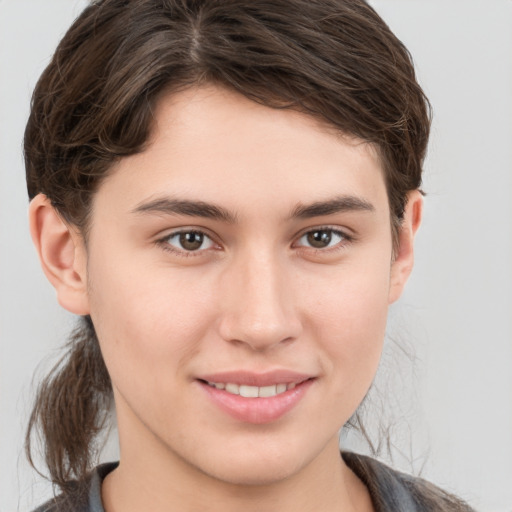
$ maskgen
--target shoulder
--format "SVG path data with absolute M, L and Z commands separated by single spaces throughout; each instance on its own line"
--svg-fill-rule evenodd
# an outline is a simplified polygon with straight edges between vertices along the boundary
M 97 466 L 83 481 L 77 482 L 71 482 L 66 492 L 56 496 L 37 508 L 32 512 L 105 512 L 101 500 L 101 484 L 106 475 L 118 466 L 118 463 L 108 463 Z
M 32 512 L 90 512 L 88 505 L 87 493 L 85 489 L 80 492 L 76 486 L 75 488 L 70 489 L 65 493 L 59 495 L 52 498 L 42 505 Z
M 345 451 L 342 455 L 345 462 L 356 475 L 361 479 L 368 489 L 377 512 L 474 512 L 472 508 L 461 500 L 427 481 L 395 470 L 384 464 L 372 458 Z

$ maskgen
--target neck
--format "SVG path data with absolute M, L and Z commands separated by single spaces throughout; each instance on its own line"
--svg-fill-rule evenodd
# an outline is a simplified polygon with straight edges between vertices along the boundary
M 318 456 L 290 474 L 255 483 L 231 482 L 206 473 L 182 458 L 153 435 L 149 435 L 142 425 L 128 432 L 120 424 L 119 436 L 121 457 L 119 467 L 107 476 L 102 487 L 102 498 L 106 512 L 133 512 L 143 510 L 158 512 L 207 510 L 211 512 L 261 512 L 318 512 L 349 512 L 360 511 L 369 512 L 373 510 L 367 489 L 346 465 L 339 453 L 337 438 L 332 438 Z

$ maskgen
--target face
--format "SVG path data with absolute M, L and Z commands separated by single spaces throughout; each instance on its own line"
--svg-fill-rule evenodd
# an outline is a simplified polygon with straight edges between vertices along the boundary
M 337 433 L 362 400 L 374 377 L 382 348 L 388 305 L 393 298 L 390 283 L 393 270 L 389 207 L 381 164 L 373 149 L 361 141 L 340 136 L 299 112 L 266 108 L 233 93 L 213 87 L 203 87 L 162 98 L 155 111 L 155 126 L 150 145 L 143 153 L 122 159 L 95 194 L 86 258 L 88 306 L 113 383 L 123 459 L 134 459 L 150 452 L 221 480 L 237 483 L 273 482 L 301 471 L 337 445 Z

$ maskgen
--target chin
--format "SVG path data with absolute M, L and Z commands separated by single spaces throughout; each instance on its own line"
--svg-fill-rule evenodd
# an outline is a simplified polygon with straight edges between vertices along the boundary
M 274 461 L 270 462 L 265 460 L 254 464 L 248 464 L 246 462 L 235 467 L 215 467 L 209 476 L 226 483 L 238 486 L 269 486 L 287 479 L 300 470 L 301 467 L 285 464 L 281 461 Z
M 247 450 L 247 446 L 244 450 L 227 450 L 223 453 L 219 453 L 218 450 L 212 450 L 209 457 L 198 462 L 197 467 L 205 474 L 217 480 L 230 484 L 240 486 L 267 486 L 287 479 L 300 471 L 307 462 L 304 457 L 299 455 L 296 449 L 291 452 L 281 449 L 269 450 L 256 443 L 254 450 Z

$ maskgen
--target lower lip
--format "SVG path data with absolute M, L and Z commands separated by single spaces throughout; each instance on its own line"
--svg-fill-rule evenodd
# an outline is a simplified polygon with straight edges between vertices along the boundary
M 297 386 L 292 389 L 272 397 L 249 398 L 229 393 L 211 386 L 202 381 L 198 381 L 211 400 L 222 410 L 237 420 L 248 423 L 259 424 L 269 423 L 279 419 L 296 406 L 303 397 L 313 382 L 313 378 L 296 385 Z

